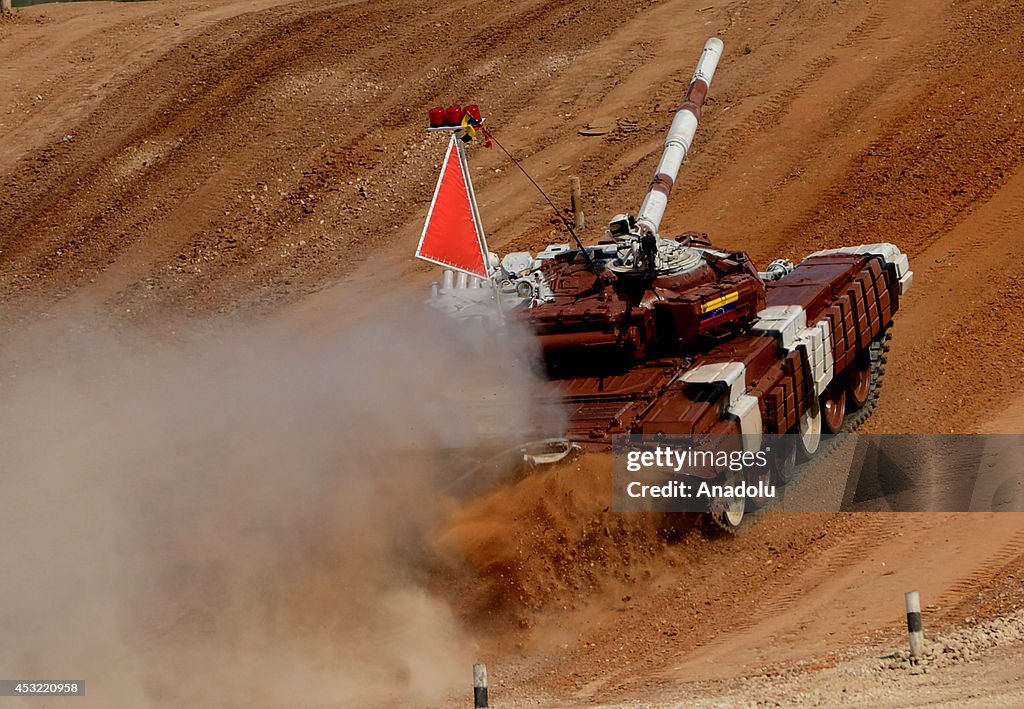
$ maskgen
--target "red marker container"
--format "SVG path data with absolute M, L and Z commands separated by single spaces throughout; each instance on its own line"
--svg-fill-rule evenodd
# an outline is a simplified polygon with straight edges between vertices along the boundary
M 447 124 L 452 126 L 460 124 L 464 115 L 462 107 L 458 105 L 451 105 L 446 110 L 445 116 Z
M 429 125 L 434 128 L 438 127 L 442 127 L 445 125 L 446 115 L 445 107 L 434 107 L 429 110 Z

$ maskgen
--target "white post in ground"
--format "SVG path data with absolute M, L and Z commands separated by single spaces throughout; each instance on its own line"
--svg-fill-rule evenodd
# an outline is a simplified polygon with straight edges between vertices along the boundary
M 12 0 L 0 0 L 0 12 L 12 12 Z
M 475 709 L 486 709 L 489 707 L 488 700 L 488 687 L 487 672 L 485 664 L 481 663 L 476 663 L 473 667 L 474 708 Z
M 573 176 L 570 179 L 571 209 L 574 215 L 575 229 L 580 230 L 585 229 L 585 219 L 582 206 L 581 193 L 581 185 L 579 177 Z
M 923 653 L 923 629 L 919 593 L 916 591 L 905 593 L 905 600 L 907 616 L 907 624 L 910 649 L 912 657 L 920 657 Z

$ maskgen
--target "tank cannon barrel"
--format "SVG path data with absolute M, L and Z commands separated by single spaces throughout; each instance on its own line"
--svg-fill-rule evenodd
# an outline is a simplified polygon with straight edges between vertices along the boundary
M 706 43 L 682 102 L 676 112 L 665 142 L 663 153 L 650 187 L 637 215 L 637 224 L 642 232 L 656 234 L 665 211 L 668 199 L 682 163 L 686 158 L 699 122 L 701 110 L 724 47 L 723 41 L 713 36 Z

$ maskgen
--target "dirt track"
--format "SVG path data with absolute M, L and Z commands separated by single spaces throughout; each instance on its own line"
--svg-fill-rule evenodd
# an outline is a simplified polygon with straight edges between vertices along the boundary
M 555 199 L 565 199 L 567 174 L 581 175 L 589 224 L 637 206 L 660 148 L 660 138 L 704 37 L 718 33 L 727 45 L 692 156 L 680 177 L 664 227 L 706 230 L 720 243 L 748 249 L 758 263 L 848 243 L 894 241 L 909 253 L 917 280 L 898 318 L 881 406 L 867 426 L 870 432 L 1020 431 L 1024 401 L 1024 170 L 1024 17 L 1019 3 L 923 0 L 815 3 L 745 0 L 718 3 L 655 1 L 479 3 L 195 0 L 187 3 L 77 4 L 32 8 L 0 23 L 0 317 L 6 327 L 47 314 L 100 311 L 149 324 L 176 317 L 265 312 L 316 322 L 347 298 L 366 299 L 379 287 L 420 287 L 431 274 L 411 260 L 442 146 L 421 131 L 427 106 L 455 101 L 477 101 L 500 137 Z M 637 699 L 652 681 L 667 693 L 693 679 L 728 679 L 771 665 L 818 659 L 865 640 L 898 639 L 900 593 L 913 583 L 945 622 L 1004 611 L 1020 594 L 1014 585 L 989 598 L 1008 573 L 1021 578 L 1024 524 L 1017 516 L 767 516 L 738 540 L 716 541 L 693 536 L 663 549 L 637 544 L 621 564 L 611 547 L 598 559 L 602 570 L 573 580 L 572 568 L 527 567 L 529 587 L 548 590 L 518 618 L 524 625 L 487 650 L 505 674 L 501 694 L 562 704 Z M 539 198 L 497 152 L 476 148 L 471 160 L 491 247 L 499 251 L 562 240 Z M 841 621 L 835 635 L 822 637 L 812 621 L 826 612 Z M 583 511 L 600 506 L 592 491 L 567 484 Z M 526 543 L 507 552 L 519 562 L 538 550 Z M 603 136 L 580 136 L 584 124 L 608 128 Z M 557 541 L 542 539 L 541 551 L 557 550 Z

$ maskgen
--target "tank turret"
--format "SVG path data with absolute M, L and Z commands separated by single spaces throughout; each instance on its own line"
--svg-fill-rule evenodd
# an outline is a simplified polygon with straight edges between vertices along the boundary
M 574 250 L 558 256 L 540 269 L 547 287 L 545 297 L 535 299 L 525 316 L 540 338 L 552 373 L 614 369 L 654 357 L 675 356 L 740 331 L 756 318 L 756 314 L 765 304 L 765 289 L 761 278 L 743 252 L 711 249 L 705 234 L 687 233 L 670 240 L 659 235 L 659 227 L 680 169 L 693 143 L 702 108 L 724 47 L 720 38 L 709 38 L 671 124 L 657 168 L 637 215 L 619 214 L 609 222 L 609 243 L 589 251 L 589 260 Z

